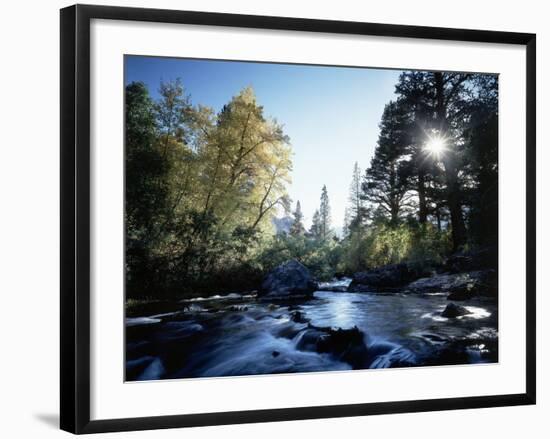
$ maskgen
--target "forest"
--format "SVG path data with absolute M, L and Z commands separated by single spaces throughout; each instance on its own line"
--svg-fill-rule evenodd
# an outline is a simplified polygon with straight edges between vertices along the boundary
M 209 293 L 255 291 L 269 272 L 287 260 L 296 260 L 308 268 L 319 282 L 400 262 L 426 269 L 440 265 L 449 256 L 497 246 L 498 232 L 498 75 L 418 71 L 403 71 L 395 87 L 395 98 L 386 104 L 380 118 L 378 142 L 367 169 L 361 169 L 357 163 L 349 163 L 349 199 L 344 225 L 331 222 L 330 186 L 319 187 L 319 202 L 310 227 L 305 228 L 300 201 L 289 198 L 295 145 L 274 116 L 266 114 L 251 87 L 235 91 L 236 95 L 218 111 L 194 102 L 180 80 L 161 82 L 156 100 L 143 82 L 131 82 L 125 88 L 125 179 L 126 299 L 188 298 Z

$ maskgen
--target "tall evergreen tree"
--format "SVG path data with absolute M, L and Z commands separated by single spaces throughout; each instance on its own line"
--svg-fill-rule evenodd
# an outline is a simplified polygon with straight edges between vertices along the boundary
M 474 75 L 463 73 L 435 72 L 405 72 L 401 76 L 395 90 L 400 95 L 402 100 L 414 106 L 416 113 L 422 115 L 422 121 L 417 121 L 419 129 L 416 144 L 420 145 L 429 146 L 430 138 L 435 138 L 444 145 L 444 149 L 435 160 L 441 164 L 445 183 L 445 202 L 450 214 L 453 249 L 456 250 L 466 242 L 466 230 L 463 212 L 464 202 L 463 171 L 465 167 L 464 153 L 465 141 L 464 135 L 468 118 L 468 108 L 475 96 L 473 92 L 474 84 Z M 419 216 L 422 221 L 428 213 L 427 209 L 421 210 Z M 430 158 L 425 155 L 418 163 L 429 163 Z M 426 191 L 419 191 L 420 204 L 424 204 L 422 199 Z M 417 165 L 417 170 L 422 168 Z
M 400 110 L 407 114 L 405 123 L 407 124 L 406 132 L 408 137 L 405 142 L 407 145 L 405 153 L 410 157 L 406 170 L 411 184 L 417 193 L 417 216 L 421 225 L 427 222 L 431 200 L 428 193 L 431 180 L 431 173 L 434 169 L 430 161 L 426 159 L 424 147 L 426 143 L 426 133 L 431 129 L 433 116 L 433 96 L 430 83 L 430 72 L 416 71 L 402 73 L 396 86 L 396 92 L 399 96 L 398 101 Z
M 476 98 L 472 103 L 469 110 L 470 118 L 465 131 L 466 145 L 466 152 L 471 159 L 467 163 L 467 170 L 472 181 L 466 192 L 467 201 L 470 207 L 468 211 L 468 224 L 470 228 L 471 240 L 475 243 L 484 245 L 497 243 L 498 239 L 498 86 L 498 77 L 494 75 L 474 75 L 473 80 L 476 86 Z
M 321 219 L 319 210 L 317 209 L 314 213 L 312 218 L 312 222 L 311 226 L 309 230 L 309 234 L 313 239 L 317 239 L 321 238 Z
M 352 175 L 350 186 L 349 200 L 350 204 L 348 215 L 349 215 L 347 227 L 351 230 L 356 230 L 361 228 L 365 225 L 367 214 L 367 210 L 365 205 L 365 201 L 362 190 L 361 174 L 361 170 L 357 162 L 355 162 Z
M 293 221 L 290 228 L 290 234 L 294 236 L 300 236 L 305 233 L 305 229 L 303 223 L 303 213 L 302 213 L 300 201 L 298 200 L 296 204 L 296 207 L 293 213 Z
M 385 107 L 380 126 L 380 132 L 377 146 L 369 168 L 367 169 L 362 186 L 363 198 L 386 213 L 392 223 L 396 224 L 407 208 L 411 206 L 412 195 L 407 177 L 407 163 L 402 157 L 405 152 L 405 133 L 403 123 L 403 115 L 397 102 L 392 101 Z
M 347 206 L 345 209 L 344 216 L 344 220 L 342 230 L 343 239 L 349 236 L 350 232 L 350 210 Z
M 469 80 L 471 75 L 436 72 L 434 74 L 435 91 L 435 116 L 436 128 L 440 137 L 444 138 L 449 145 L 442 157 L 445 174 L 447 190 L 447 200 L 451 218 L 453 245 L 455 251 L 466 242 L 466 229 L 462 209 L 463 205 L 460 172 L 463 165 L 461 150 L 461 129 L 463 129 L 462 109 L 468 93 L 464 83 Z
M 319 213 L 320 223 L 320 238 L 324 239 L 328 238 L 331 234 L 331 216 L 329 200 L 328 194 L 327 190 L 326 185 L 323 185 L 321 196 Z

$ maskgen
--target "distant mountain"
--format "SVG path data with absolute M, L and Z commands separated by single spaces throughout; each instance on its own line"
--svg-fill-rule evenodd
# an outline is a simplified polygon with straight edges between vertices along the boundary
M 285 216 L 285 217 L 278 218 L 274 218 L 272 219 L 272 223 L 274 226 L 277 234 L 289 233 L 290 231 L 291 226 L 293 222 L 293 218 L 289 216 Z

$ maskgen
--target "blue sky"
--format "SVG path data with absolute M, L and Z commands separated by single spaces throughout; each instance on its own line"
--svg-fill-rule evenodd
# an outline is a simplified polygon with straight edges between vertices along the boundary
M 265 115 L 275 118 L 284 126 L 284 131 L 290 138 L 294 154 L 293 161 L 292 183 L 288 192 L 294 201 L 300 200 L 308 228 L 314 211 L 318 206 L 322 186 L 326 184 L 331 205 L 333 226 L 338 228 L 342 226 L 353 166 L 356 160 L 363 171 L 367 167 L 374 152 L 379 131 L 378 126 L 384 106 L 390 99 L 394 99 L 394 88 L 400 72 L 391 70 L 224 61 L 128 56 L 126 60 L 126 82 L 141 81 L 147 85 L 153 98 L 158 97 L 158 87 L 161 80 L 169 81 L 180 78 L 193 103 L 210 106 L 217 111 L 244 87 L 252 86 L 256 93 L 259 104 L 263 106 Z

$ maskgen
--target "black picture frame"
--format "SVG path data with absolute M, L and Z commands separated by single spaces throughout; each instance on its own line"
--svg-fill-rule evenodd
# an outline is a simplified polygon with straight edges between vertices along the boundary
M 340 417 L 536 404 L 536 323 L 535 319 L 536 251 L 536 176 L 535 172 L 536 118 L 536 38 L 534 34 L 351 22 L 199 12 L 118 7 L 76 5 L 61 9 L 61 61 L 60 65 L 61 103 L 60 119 L 61 141 L 60 163 L 61 167 L 61 244 L 61 351 L 60 424 L 62 429 L 76 434 L 136 430 L 311 419 L 330 417 Z M 526 47 L 526 159 L 527 164 L 526 233 L 526 364 L 526 393 L 502 395 L 291 408 L 98 420 L 90 420 L 90 123 L 90 23 L 91 19 L 120 20 L 298 31 L 457 41 L 513 44 Z

